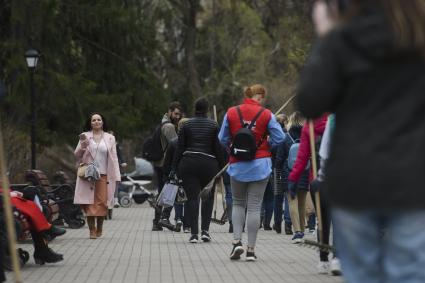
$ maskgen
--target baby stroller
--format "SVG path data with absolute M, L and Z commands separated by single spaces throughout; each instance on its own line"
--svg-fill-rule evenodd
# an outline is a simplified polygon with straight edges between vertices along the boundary
M 134 157 L 134 161 L 135 159 L 136 168 L 133 172 L 126 174 L 121 175 L 121 181 L 118 188 L 118 201 L 122 207 L 130 207 L 133 201 L 138 204 L 143 204 L 147 199 L 151 206 L 155 201 L 156 195 L 148 190 L 146 187 L 152 183 L 153 172 L 153 168 L 151 164 L 147 161 L 141 158 Z

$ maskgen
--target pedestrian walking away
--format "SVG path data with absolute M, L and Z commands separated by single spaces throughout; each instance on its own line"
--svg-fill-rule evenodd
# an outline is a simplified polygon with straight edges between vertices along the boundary
M 248 239 L 246 261 L 253 261 L 257 259 L 254 249 L 260 224 L 260 213 L 262 200 L 272 169 L 270 148 L 281 144 L 285 138 L 281 127 L 273 114 L 262 106 L 265 101 L 267 94 L 266 88 L 258 83 L 244 89 L 244 104 L 229 108 L 223 120 L 219 135 L 220 142 L 230 152 L 228 172 L 231 179 L 231 184 L 233 203 L 232 213 L 233 235 L 233 247 L 229 258 L 236 261 L 245 252 L 242 243 L 242 231 L 246 220 Z M 252 141 L 249 134 L 246 130 L 251 131 Z M 266 132 L 270 134 L 266 139 Z M 248 147 L 243 146 L 248 143 Z M 240 141 L 239 145 L 236 140 Z
M 185 216 L 191 230 L 191 234 L 189 242 L 196 243 L 199 241 L 199 227 L 198 220 L 199 214 L 200 192 L 217 173 L 224 164 L 223 150 L 218 140 L 218 134 L 219 130 L 218 125 L 214 120 L 207 118 L 209 104 L 206 98 L 199 98 L 195 103 L 195 116 L 184 123 L 179 132 L 177 151 L 173 163 L 172 175 L 177 173 L 177 178 L 182 180 L 184 189 L 188 198 L 186 207 Z M 211 237 L 209 231 L 214 201 L 213 192 L 208 200 L 202 201 L 201 210 L 201 237 L 202 241 L 207 242 L 211 241 Z

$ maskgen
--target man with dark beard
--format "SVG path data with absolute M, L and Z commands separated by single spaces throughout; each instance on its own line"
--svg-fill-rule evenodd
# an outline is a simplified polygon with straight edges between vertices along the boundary
M 177 138 L 177 127 L 178 123 L 182 117 L 182 108 L 179 102 L 175 101 L 170 104 L 168 108 L 168 112 L 164 114 L 161 123 L 161 146 L 164 153 L 172 139 Z M 152 231 L 161 231 L 163 226 L 173 230 L 174 228 L 169 219 L 172 207 L 166 208 L 162 211 L 162 217 L 161 214 L 161 208 L 158 208 L 155 212 L 155 217 L 153 220 L 153 224 Z M 160 160 L 156 161 L 153 163 L 157 179 L 158 193 L 160 193 L 164 185 L 163 174 L 163 169 L 164 157 Z M 159 223 L 161 219 L 161 225 Z

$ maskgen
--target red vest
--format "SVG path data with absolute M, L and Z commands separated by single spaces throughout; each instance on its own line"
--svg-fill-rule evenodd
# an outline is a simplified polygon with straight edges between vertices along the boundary
M 263 138 L 262 144 L 257 148 L 255 159 L 263 158 L 267 157 L 271 157 L 269 146 L 267 140 L 267 135 L 264 139 L 264 134 L 267 130 L 267 126 L 271 118 L 271 113 L 269 109 L 265 109 L 257 120 L 255 124 L 252 128 L 256 139 L 257 144 L 259 143 L 261 138 Z M 243 119 L 245 123 L 250 124 L 251 121 L 261 109 L 261 104 L 254 100 L 245 98 L 243 104 L 239 105 L 241 110 Z M 228 109 L 227 113 L 227 117 L 229 125 L 231 138 L 233 138 L 237 131 L 242 127 L 239 116 L 237 112 L 236 106 L 235 106 Z M 230 163 L 234 163 L 240 161 L 230 154 L 229 161 Z

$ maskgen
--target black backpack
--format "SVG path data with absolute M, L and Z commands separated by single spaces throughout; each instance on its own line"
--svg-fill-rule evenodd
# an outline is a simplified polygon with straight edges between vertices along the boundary
M 263 140 L 264 136 L 263 136 L 257 145 L 256 140 L 254 133 L 251 129 L 254 125 L 256 121 L 265 109 L 263 106 L 255 116 L 249 125 L 244 123 L 241 111 L 239 106 L 237 106 L 237 110 L 238 114 L 241 124 L 242 128 L 237 131 L 233 138 L 233 142 L 230 148 L 231 149 L 230 154 L 240 160 L 247 161 L 253 160 L 255 157 L 257 148 L 260 146 Z
M 145 139 L 143 143 L 142 156 L 145 159 L 149 161 L 158 161 L 162 159 L 168 145 L 168 143 L 164 150 L 163 149 L 161 143 L 162 126 L 167 123 L 171 123 L 168 121 L 166 121 L 157 126 L 151 135 Z

